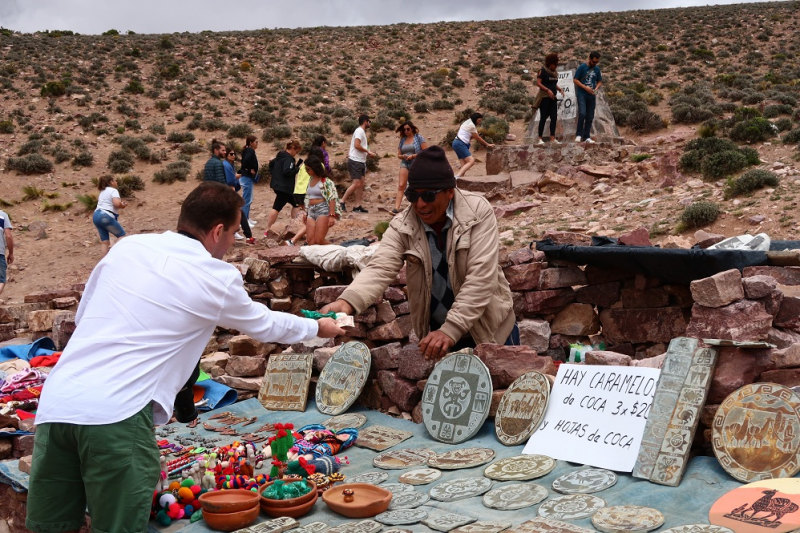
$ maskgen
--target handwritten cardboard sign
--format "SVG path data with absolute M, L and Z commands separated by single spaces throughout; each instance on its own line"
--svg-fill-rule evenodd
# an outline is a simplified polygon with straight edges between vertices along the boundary
M 549 403 L 543 421 L 531 437 L 524 449 L 524 454 L 542 454 L 555 458 L 623 472 L 631 472 L 635 464 L 646 423 L 651 407 L 660 371 L 650 368 L 561 364 L 551 391 Z

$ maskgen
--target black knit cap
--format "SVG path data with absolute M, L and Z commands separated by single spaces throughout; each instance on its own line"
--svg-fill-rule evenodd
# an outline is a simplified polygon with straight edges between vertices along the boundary
M 418 153 L 409 170 L 408 179 L 408 188 L 413 189 L 427 189 L 431 190 L 448 189 L 456 188 L 456 180 L 453 170 L 446 157 L 445 152 L 441 147 L 434 145 Z

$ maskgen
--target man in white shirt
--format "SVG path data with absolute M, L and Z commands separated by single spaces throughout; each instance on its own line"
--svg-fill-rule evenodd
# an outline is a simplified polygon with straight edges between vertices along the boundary
M 37 426 L 28 500 L 27 528 L 36 532 L 79 531 L 87 504 L 94 531 L 121 533 L 145 531 L 152 497 L 160 472 L 158 449 L 152 427 L 169 422 L 176 396 L 192 373 L 216 325 L 239 330 L 262 342 L 295 343 L 318 336 L 328 338 L 345 333 L 330 319 L 310 320 L 271 310 L 249 299 L 239 270 L 221 259 L 233 243 L 243 201 L 229 186 L 207 181 L 191 192 L 182 204 L 176 233 L 131 236 L 119 242 L 96 267 L 89 278 L 76 318 L 77 327 L 58 364 L 49 375 L 42 392 L 36 419 Z
M 345 201 L 353 194 L 357 207 L 353 208 L 353 212 L 364 213 L 369 213 L 362 205 L 362 201 L 366 178 L 366 162 L 368 156 L 375 157 L 375 153 L 369 150 L 367 138 L 365 130 L 370 127 L 370 118 L 365 114 L 358 116 L 359 127 L 354 131 L 351 142 L 347 164 L 350 175 L 353 182 L 348 188 L 341 199 L 340 206 L 342 211 L 346 211 Z

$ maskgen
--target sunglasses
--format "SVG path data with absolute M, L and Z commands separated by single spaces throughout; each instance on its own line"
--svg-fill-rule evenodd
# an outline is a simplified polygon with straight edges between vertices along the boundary
M 404 130 L 405 131 L 411 131 L 413 130 L 409 127 L 405 127 Z
M 419 192 L 415 190 L 407 189 L 405 192 L 405 196 L 409 202 L 413 204 L 417 202 L 417 200 L 421 198 L 425 203 L 432 203 L 435 201 L 436 195 L 444 190 L 444 189 L 433 191 L 427 191 Z

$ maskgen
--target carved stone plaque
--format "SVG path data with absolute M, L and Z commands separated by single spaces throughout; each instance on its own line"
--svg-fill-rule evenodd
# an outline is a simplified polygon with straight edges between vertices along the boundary
M 345 428 L 360 428 L 367 422 L 367 418 L 364 414 L 358 413 L 348 413 L 336 416 L 335 416 L 326 420 L 321 424 L 331 431 L 338 431 Z
M 377 451 L 382 451 L 392 447 L 412 437 L 414 433 L 407 431 L 401 430 L 385 426 L 375 425 L 369 427 L 364 430 L 359 432 L 359 436 L 355 442 L 355 446 L 371 449 Z
M 410 485 L 402 483 L 386 483 L 381 485 L 381 489 L 382 488 L 389 491 L 394 495 L 407 492 L 414 491 L 414 487 Z
M 286 517 L 280 517 L 280 518 L 269 520 L 259 524 L 251 526 L 242 531 L 244 533 L 281 533 L 297 527 L 298 523 L 294 518 Z
M 364 520 L 357 522 L 352 522 L 340 525 L 327 530 L 325 533 L 375 533 L 382 530 L 383 526 L 379 523 L 373 520 Z
M 536 372 L 529 372 L 516 379 L 502 396 L 495 417 L 495 433 L 502 444 L 509 446 L 516 445 L 526 441 L 538 427 L 545 413 L 549 397 L 550 382 L 543 374 Z
M 469 524 L 476 521 L 476 519 L 462 514 L 446 513 L 437 513 L 439 514 L 429 516 L 421 522 L 434 531 L 448 532 L 457 527 Z
M 592 523 L 596 529 L 605 533 L 643 533 L 660 527 L 664 522 L 664 517 L 662 513 L 655 509 L 639 506 L 629 505 L 627 506 L 616 506 L 606 507 L 596 512 L 592 517 Z
M 320 374 L 316 389 L 316 400 L 317 408 L 321 413 L 331 415 L 338 415 L 344 412 L 353 404 L 360 394 L 366 382 L 371 364 L 371 355 L 367 346 L 360 342 L 352 341 L 344 344 L 339 347 L 327 363 Z
M 602 498 L 586 494 L 575 494 L 562 496 L 545 501 L 538 509 L 538 513 L 540 517 L 561 520 L 575 520 L 587 518 L 593 515 L 600 509 L 604 507 L 606 503 Z
M 426 465 L 429 458 L 435 455 L 435 452 L 429 449 L 421 448 L 416 449 L 410 449 L 394 450 L 377 455 L 373 460 L 373 466 L 384 469 L 404 469 L 416 466 L 421 466 Z
M 488 416 L 493 389 L 488 369 L 480 359 L 473 355 L 462 353 L 454 353 L 441 360 L 430 374 L 423 394 L 421 405 L 424 425 L 433 438 L 446 443 L 455 444 L 466 441 L 477 433 Z
M 313 522 L 296 529 L 294 529 L 292 533 L 320 533 L 329 529 L 331 526 L 322 522 Z
M 382 533 L 413 533 L 411 530 L 399 528 L 392 528 L 388 529 L 384 529 Z
M 445 481 L 438 484 L 430 489 L 430 496 L 434 499 L 445 502 L 450 502 L 481 495 L 487 492 L 492 486 L 492 481 L 483 477 L 472 477 L 468 478 L 461 478 Z
M 258 400 L 266 409 L 288 411 L 305 411 L 313 361 L 313 354 L 287 354 L 285 355 L 271 355 L 268 361 L 265 375 L 258 396 Z
M 518 526 L 509 531 L 509 533 L 595 533 L 594 530 L 586 528 L 569 523 L 553 519 L 538 517 L 522 523 Z
M 490 461 L 494 458 L 495 454 L 494 450 L 487 448 L 463 448 L 442 453 L 431 457 L 428 461 L 428 466 L 444 470 L 449 470 L 471 468 L 484 464 Z
M 689 525 L 677 526 L 663 531 L 662 533 L 734 533 L 734 531 L 728 528 L 720 526 L 707 524 L 693 524 Z
M 375 516 L 375 520 L 383 524 L 390 525 L 407 525 L 417 523 L 426 518 L 428 515 L 427 511 L 420 509 L 402 509 L 383 512 Z
M 427 493 L 412 490 L 393 495 L 388 510 L 411 509 L 421 506 L 429 501 L 430 497 Z
M 471 524 L 465 525 L 452 530 L 451 533 L 499 533 L 508 529 L 512 526 L 511 522 L 483 521 L 478 521 Z
M 482 501 L 485 506 L 491 508 L 501 510 L 515 510 L 531 506 L 541 502 L 548 496 L 548 492 L 546 488 L 532 483 L 514 483 L 510 484 L 505 484 L 484 494 Z
M 555 468 L 556 464 L 555 460 L 547 456 L 531 454 L 533 455 L 521 455 L 498 460 L 485 468 L 484 475 L 488 478 L 503 481 L 517 481 L 528 480 L 538 478 L 548 474 Z
M 425 485 L 437 480 L 442 476 L 442 472 L 438 469 L 426 468 L 409 471 L 403 474 L 398 478 L 401 483 L 412 485 Z
M 657 385 L 652 405 L 649 412 L 636 463 L 632 475 L 639 478 L 650 479 L 660 449 L 667 431 L 667 426 L 678 401 L 679 394 L 688 375 L 693 355 L 698 345 L 698 340 L 686 337 L 678 337 L 671 340 L 666 354 Z
M 772 383 L 755 383 L 741 388 L 727 397 L 718 409 L 713 422 L 712 441 L 714 452 L 722 467 L 735 478 L 744 482 L 764 479 L 793 477 L 800 469 L 798 454 L 800 450 L 800 399 L 791 389 Z
M 565 494 L 587 494 L 599 492 L 608 488 L 616 484 L 617 480 L 616 474 L 609 470 L 593 468 L 585 468 L 565 474 L 554 480 L 552 486 L 555 491 Z
M 680 482 L 686 467 L 691 446 L 700 418 L 700 414 L 710 388 L 717 356 L 716 350 L 709 348 L 700 348 L 693 353 L 688 373 L 679 392 L 678 400 L 668 421 L 666 432 L 660 448 L 657 453 L 655 465 L 650 476 L 650 482 L 676 487 Z
M 708 515 L 709 522 L 714 525 L 732 529 L 738 533 L 784 533 L 793 532 L 800 528 L 800 478 L 783 478 L 757 481 L 731 490 L 718 499 L 712 506 Z
M 346 478 L 346 483 L 365 483 L 370 484 L 377 485 L 382 483 L 388 479 L 388 473 L 381 471 L 371 471 L 359 474 L 352 477 Z

